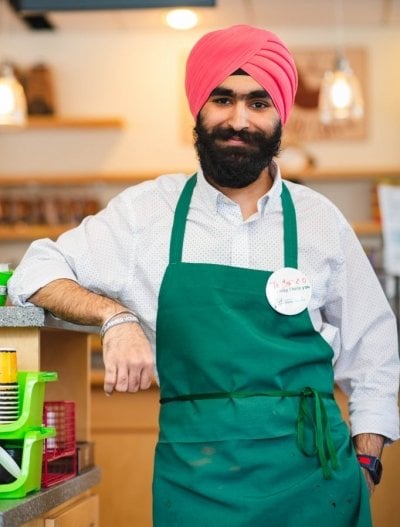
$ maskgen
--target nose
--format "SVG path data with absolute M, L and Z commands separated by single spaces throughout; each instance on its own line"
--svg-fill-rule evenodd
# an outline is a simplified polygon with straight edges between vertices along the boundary
M 248 109 L 244 103 L 239 102 L 232 106 L 232 108 L 229 120 L 229 124 L 233 129 L 239 131 L 248 128 L 249 124 L 249 120 Z

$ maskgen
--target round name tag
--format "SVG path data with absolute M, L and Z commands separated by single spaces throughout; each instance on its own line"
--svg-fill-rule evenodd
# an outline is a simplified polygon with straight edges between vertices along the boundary
M 266 285 L 266 296 L 269 303 L 273 309 L 282 314 L 287 315 L 295 315 L 300 313 L 308 307 L 311 297 L 311 287 L 310 282 L 306 275 L 297 269 L 288 267 L 285 267 L 274 272 L 269 278 Z

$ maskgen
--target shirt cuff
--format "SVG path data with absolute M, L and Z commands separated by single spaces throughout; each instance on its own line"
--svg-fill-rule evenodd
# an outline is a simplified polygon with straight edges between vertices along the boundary
M 73 272 L 67 268 L 62 262 L 53 261 L 51 262 L 41 262 L 40 268 L 40 272 L 35 270 L 35 265 L 31 266 L 27 265 L 22 268 L 16 269 L 13 275 L 10 279 L 7 286 L 8 291 L 8 295 L 13 305 L 24 306 L 33 305 L 26 300 L 41 288 L 53 281 L 59 279 L 68 279 L 76 282 L 77 279 Z
M 351 434 L 353 436 L 366 433 L 371 433 L 381 435 L 385 437 L 387 442 L 392 442 L 398 440 L 400 436 L 399 410 L 397 400 L 389 399 L 368 399 L 368 401 L 349 402 L 349 410 Z

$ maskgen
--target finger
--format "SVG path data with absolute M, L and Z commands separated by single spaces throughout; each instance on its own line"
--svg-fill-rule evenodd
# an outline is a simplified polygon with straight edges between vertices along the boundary
M 127 368 L 123 367 L 119 367 L 117 373 L 117 378 L 115 386 L 115 390 L 119 392 L 125 392 L 129 391 L 129 382 L 130 376 L 129 376 Z
M 148 367 L 143 369 L 141 373 L 140 380 L 140 389 L 144 390 L 149 388 L 151 386 L 153 377 L 153 368 L 154 367 L 150 366 Z
M 106 394 L 106 395 L 110 395 L 113 393 L 116 383 L 116 369 L 114 368 L 108 368 L 105 370 L 104 383 L 103 387 Z

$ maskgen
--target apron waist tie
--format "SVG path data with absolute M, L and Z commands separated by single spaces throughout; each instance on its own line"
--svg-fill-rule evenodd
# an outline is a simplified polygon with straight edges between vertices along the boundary
M 331 467 L 334 469 L 338 468 L 338 463 L 336 453 L 329 426 L 327 413 L 323 399 L 334 399 L 333 394 L 320 392 L 310 387 L 306 387 L 302 390 L 295 391 L 285 390 L 277 390 L 257 392 L 226 392 L 204 393 L 177 396 L 161 398 L 159 403 L 164 404 L 172 402 L 179 402 L 212 399 L 237 399 L 261 396 L 274 397 L 299 397 L 299 408 L 297 418 L 297 441 L 299 448 L 305 455 L 310 457 L 317 455 L 322 467 L 323 474 L 325 479 L 329 479 L 332 474 Z M 311 450 L 306 448 L 305 432 L 307 420 L 311 423 L 314 434 L 314 440 L 315 446 Z M 312 398 L 312 411 L 307 401 Z

